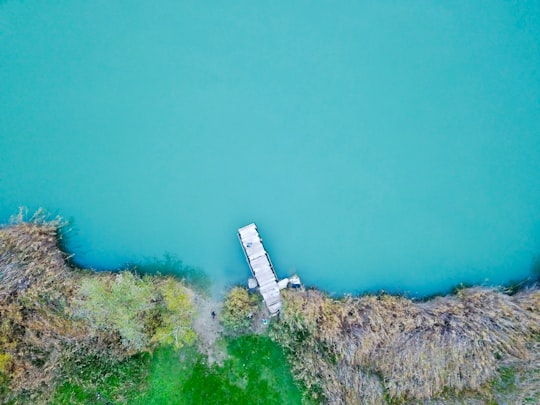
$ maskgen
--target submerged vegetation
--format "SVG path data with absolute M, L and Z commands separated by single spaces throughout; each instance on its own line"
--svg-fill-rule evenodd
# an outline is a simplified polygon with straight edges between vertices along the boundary
M 171 254 L 165 253 L 162 258 L 152 258 L 140 263 L 128 266 L 138 273 L 146 275 L 153 275 L 170 276 L 183 281 L 190 286 L 190 288 L 204 295 L 208 295 L 210 290 L 211 281 L 207 274 L 202 269 L 184 264 L 182 260 Z
M 218 314 L 213 313 L 210 322 L 222 322 L 227 333 L 216 343 L 226 354 L 215 362 L 197 350 L 196 341 L 203 341 L 193 326 L 200 313 L 198 294 L 184 274 L 180 279 L 166 271 L 143 275 L 139 266 L 136 272 L 92 272 L 74 268 L 68 264 L 67 255 L 58 248 L 60 220 L 46 221 L 41 214 L 28 221 L 19 220 L 0 229 L 0 403 L 142 403 L 205 403 L 327 403 L 338 404 L 361 403 L 537 403 L 540 398 L 540 291 L 536 288 L 524 288 L 514 291 L 468 287 L 459 289 L 452 295 L 419 302 L 391 295 L 348 297 L 336 300 L 317 290 L 299 291 L 283 290 L 283 313 L 271 321 L 268 329 L 260 327 L 260 299 L 239 286 L 230 290 Z M 179 263 L 170 257 L 164 267 L 171 269 Z

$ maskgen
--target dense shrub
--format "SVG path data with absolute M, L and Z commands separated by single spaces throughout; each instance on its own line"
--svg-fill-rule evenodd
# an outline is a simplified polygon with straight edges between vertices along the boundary
M 120 334 L 122 344 L 129 353 L 135 353 L 145 350 L 151 350 L 155 345 L 165 343 L 178 347 L 195 342 L 195 333 L 191 330 L 191 325 L 194 311 L 192 303 L 192 293 L 183 286 L 181 282 L 171 277 L 165 279 L 149 276 L 139 277 L 127 271 L 115 274 L 92 275 L 84 279 L 79 290 L 74 299 L 74 315 L 78 318 L 86 321 L 94 328 Z
M 222 313 L 221 314 L 221 321 L 227 332 L 233 334 L 239 334 L 247 332 L 252 326 L 254 315 L 258 308 L 259 302 L 258 297 L 249 293 L 245 288 L 239 287 L 235 287 L 230 290 L 225 299 Z
M 151 343 L 166 344 L 173 345 L 176 349 L 180 348 L 186 344 L 193 344 L 196 338 L 196 334 L 191 328 L 194 315 L 194 307 L 192 303 L 193 297 L 192 291 L 186 288 L 177 280 L 171 277 L 169 277 L 163 280 L 159 280 L 157 284 L 157 290 L 162 298 L 162 302 L 159 308 L 160 321 L 151 339 Z
M 79 290 L 75 298 L 73 312 L 76 317 L 86 321 L 94 328 L 119 333 L 122 343 L 129 352 L 137 352 L 146 348 L 149 342 L 148 329 L 155 305 L 156 294 L 150 279 L 142 279 L 129 272 L 122 272 L 113 276 L 106 275 L 90 276 L 83 279 Z

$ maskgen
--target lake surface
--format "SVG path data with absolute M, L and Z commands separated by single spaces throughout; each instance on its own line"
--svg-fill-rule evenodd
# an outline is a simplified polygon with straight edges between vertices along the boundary
M 218 290 L 231 283 L 244 282 L 249 273 L 235 230 L 255 220 L 280 276 L 298 272 L 306 283 L 339 293 L 382 289 L 423 295 L 448 289 L 461 282 L 496 284 L 529 276 L 533 259 L 540 253 L 540 2 L 408 1 L 321 2 L 258 2 L 115 1 L 0 1 L 0 218 L 4 223 L 22 204 L 33 210 L 40 206 L 73 221 L 68 241 L 77 262 L 96 268 L 113 268 L 170 252 L 211 275 Z

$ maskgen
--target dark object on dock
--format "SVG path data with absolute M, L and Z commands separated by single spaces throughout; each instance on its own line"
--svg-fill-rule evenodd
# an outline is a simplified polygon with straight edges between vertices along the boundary
M 289 281 L 291 288 L 298 289 L 302 288 L 302 285 L 299 277 L 297 276 L 299 275 L 295 275 L 291 277 L 290 276 Z

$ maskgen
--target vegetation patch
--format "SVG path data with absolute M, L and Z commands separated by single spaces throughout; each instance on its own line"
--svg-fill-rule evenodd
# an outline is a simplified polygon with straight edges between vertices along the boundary
M 176 352 L 171 348 L 161 348 L 156 351 L 152 359 L 147 380 L 146 394 L 140 399 L 140 403 L 151 404 L 173 403 L 178 404 L 222 404 L 226 403 L 267 404 L 301 404 L 302 393 L 294 382 L 284 354 L 281 347 L 266 337 L 251 335 L 247 335 L 227 341 L 229 357 L 222 366 L 216 364 L 208 365 L 206 359 L 191 348 L 185 348 Z
M 289 354 L 295 376 L 306 384 L 309 389 L 322 387 L 325 401 L 332 403 L 376 403 L 427 400 L 441 396 L 446 392 L 482 391 L 488 383 L 497 377 L 499 367 L 509 360 L 524 365 L 538 350 L 531 345 L 540 329 L 540 292 L 536 289 L 523 290 L 510 296 L 494 289 L 463 288 L 456 295 L 438 298 L 427 302 L 414 302 L 405 298 L 387 295 L 358 297 L 335 300 L 317 291 L 298 292 L 283 291 L 284 307 L 279 321 L 272 324 L 272 336 L 284 346 Z M 502 379 L 508 387 L 510 378 L 503 373 Z M 319 394 L 314 389 L 312 397 L 318 398 Z
M 183 282 L 171 276 L 142 276 L 129 272 L 91 272 L 69 267 L 66 254 L 58 248 L 60 219 L 48 223 L 40 213 L 29 221 L 22 221 L 22 214 L 13 225 L 0 228 L 0 403 L 29 403 L 48 402 L 59 383 L 68 394 L 57 398 L 86 398 L 100 392 L 93 392 L 91 387 L 100 385 L 95 381 L 107 380 L 110 386 L 125 387 L 116 376 L 126 375 L 130 361 L 160 345 L 167 344 L 177 348 L 192 344 L 197 337 L 191 328 L 194 312 L 192 301 L 193 293 Z M 99 380 L 79 380 L 87 373 Z M 126 382 L 135 380 L 127 377 Z M 102 387 L 101 391 L 110 392 Z
M 123 361 L 116 362 L 94 356 L 83 357 L 76 362 L 66 365 L 65 372 L 66 378 L 58 384 L 50 403 L 55 404 L 104 404 L 116 404 L 131 403 L 136 400 L 144 384 L 148 366 L 150 362 L 150 356 L 146 353 L 133 356 Z
M 88 358 L 71 368 L 71 376 L 59 385 L 52 400 L 54 404 L 162 404 L 199 404 L 203 405 L 220 404 L 301 404 L 302 394 L 293 379 L 284 354 L 280 346 L 266 337 L 248 335 L 226 341 L 229 356 L 222 366 L 208 364 L 205 358 L 192 346 L 186 346 L 179 350 L 167 345 L 156 349 L 153 355 L 143 354 L 135 356 L 121 362 L 109 364 L 94 358 Z
M 512 367 L 503 367 L 499 369 L 499 375 L 495 382 L 496 387 L 495 387 L 497 391 L 504 393 L 512 392 L 516 387 L 516 370 Z
M 119 334 L 125 350 L 133 354 L 163 343 L 172 344 L 177 348 L 195 341 L 196 336 L 190 327 L 194 313 L 192 298 L 193 294 L 176 279 L 171 277 L 161 278 L 148 276 L 140 277 L 130 272 L 126 271 L 116 274 L 104 273 L 90 275 L 81 280 L 81 285 L 73 300 L 73 313 L 76 318 L 88 322 L 93 328 Z
M 540 398 L 540 290 L 536 287 L 504 290 L 462 287 L 453 295 L 420 301 L 384 294 L 334 299 L 316 290 L 304 291 L 282 290 L 283 308 L 279 317 L 271 320 L 269 329 L 253 328 L 261 307 L 260 298 L 239 287 L 230 290 L 218 315 L 205 306 L 209 323 L 219 316 L 227 332 L 220 342 L 227 355 L 221 364 L 209 363 L 207 357 L 196 350 L 194 329 L 196 294 L 181 279 L 168 275 L 142 275 L 132 272 L 91 272 L 72 268 L 58 245 L 60 221 L 47 222 L 41 214 L 31 220 L 0 228 L 0 402 L 8 404 L 44 403 L 71 404 L 212 404 L 233 403 L 266 404 L 327 403 L 338 404 L 361 403 L 538 403 Z M 161 269 L 178 268 L 176 259 L 166 258 Z
M 255 314 L 259 309 L 261 303 L 258 295 L 250 294 L 244 287 L 233 287 L 228 293 L 225 299 L 223 309 L 221 315 L 221 321 L 227 333 L 235 335 L 246 333 L 252 329 Z

